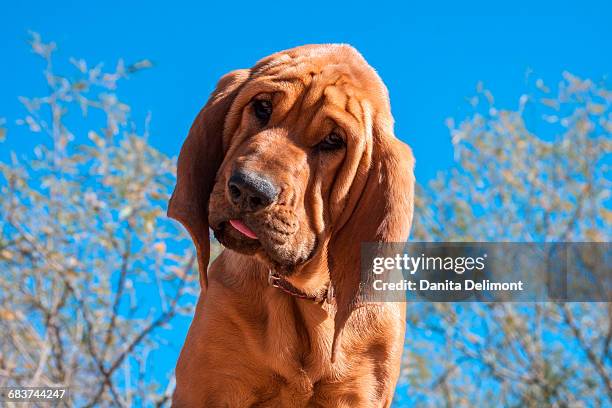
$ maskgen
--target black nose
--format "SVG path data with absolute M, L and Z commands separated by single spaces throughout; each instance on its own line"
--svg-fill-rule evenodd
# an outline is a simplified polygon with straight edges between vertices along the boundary
M 228 186 L 229 192 L 232 202 L 243 210 L 248 211 L 256 211 L 266 207 L 273 203 L 278 193 L 277 188 L 267 179 L 253 172 L 235 171 L 230 178 L 228 182 Z

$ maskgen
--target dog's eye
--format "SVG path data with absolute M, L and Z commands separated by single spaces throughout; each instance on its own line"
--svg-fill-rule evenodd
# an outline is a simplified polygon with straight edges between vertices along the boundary
M 255 116 L 263 123 L 261 124 L 266 124 L 270 118 L 272 111 L 272 105 L 271 101 L 258 99 L 258 100 L 253 101 L 253 109 Z
M 340 149 L 344 147 L 345 143 L 341 136 L 334 132 L 332 132 L 316 146 L 321 150 L 326 151 L 330 151 Z

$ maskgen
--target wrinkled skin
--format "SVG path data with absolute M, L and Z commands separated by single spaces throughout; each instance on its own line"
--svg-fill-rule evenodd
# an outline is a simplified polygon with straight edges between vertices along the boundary
M 323 66 L 314 57 L 291 64 L 294 75 L 288 73 L 288 67 L 283 66 L 284 82 L 278 82 L 277 65 L 267 69 L 265 60 L 256 67 L 257 76 L 244 86 L 238 98 L 234 101 L 226 127 L 235 130 L 226 141 L 228 149 L 211 196 L 209 222 L 218 240 L 227 247 L 242 253 L 259 255 L 263 259 L 284 267 L 279 272 L 291 272 L 296 265 L 304 264 L 321 247 L 316 244 L 323 244 L 331 226 L 341 211 L 343 202 L 331 202 L 334 184 L 347 153 L 346 148 L 335 150 L 322 150 L 318 144 L 333 131 L 357 151 L 364 146 L 359 141 L 365 135 L 364 110 L 361 95 L 368 92 L 367 86 L 377 78 L 370 78 L 372 72 L 353 66 L 337 65 Z M 264 175 L 280 188 L 280 196 L 274 204 L 256 213 L 243 213 L 230 203 L 227 186 L 230 175 L 235 171 L 244 169 Z M 254 100 L 266 100 L 271 102 L 273 109 L 269 122 L 263 123 L 256 117 L 253 107 Z M 250 240 L 226 224 L 229 219 L 240 218 L 260 237 L 258 241 Z M 345 175 L 354 178 L 356 169 Z M 318 74 L 308 75 L 301 74 L 309 71 Z M 358 156 L 360 152 L 356 151 L 352 156 Z

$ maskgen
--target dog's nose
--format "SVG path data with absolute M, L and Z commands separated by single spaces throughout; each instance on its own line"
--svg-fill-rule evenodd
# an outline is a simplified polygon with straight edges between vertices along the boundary
M 278 191 L 274 184 L 267 179 L 253 172 L 235 171 L 229 179 L 228 184 L 229 194 L 233 203 L 237 206 L 246 211 L 256 211 L 266 207 L 273 203 L 277 197 Z

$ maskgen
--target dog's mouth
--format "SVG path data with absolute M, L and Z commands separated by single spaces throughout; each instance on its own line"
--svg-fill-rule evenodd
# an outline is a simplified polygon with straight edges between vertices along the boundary
M 229 220 L 229 224 L 248 238 L 256 240 L 258 238 L 257 237 L 256 233 L 251 230 L 245 223 L 240 220 L 236 219 L 232 219 L 234 220 Z
M 288 275 L 297 266 L 309 260 L 315 251 L 316 247 L 316 239 L 301 238 L 292 233 L 274 226 L 274 221 L 264 222 L 265 217 L 255 218 L 248 214 L 239 218 L 229 217 L 211 225 L 216 239 L 227 248 L 246 255 L 259 255 L 263 260 Z
M 242 221 L 235 219 L 224 221 L 213 227 L 213 232 L 216 239 L 224 246 L 228 248 L 244 254 L 251 255 L 260 250 L 262 246 L 255 232 Z

